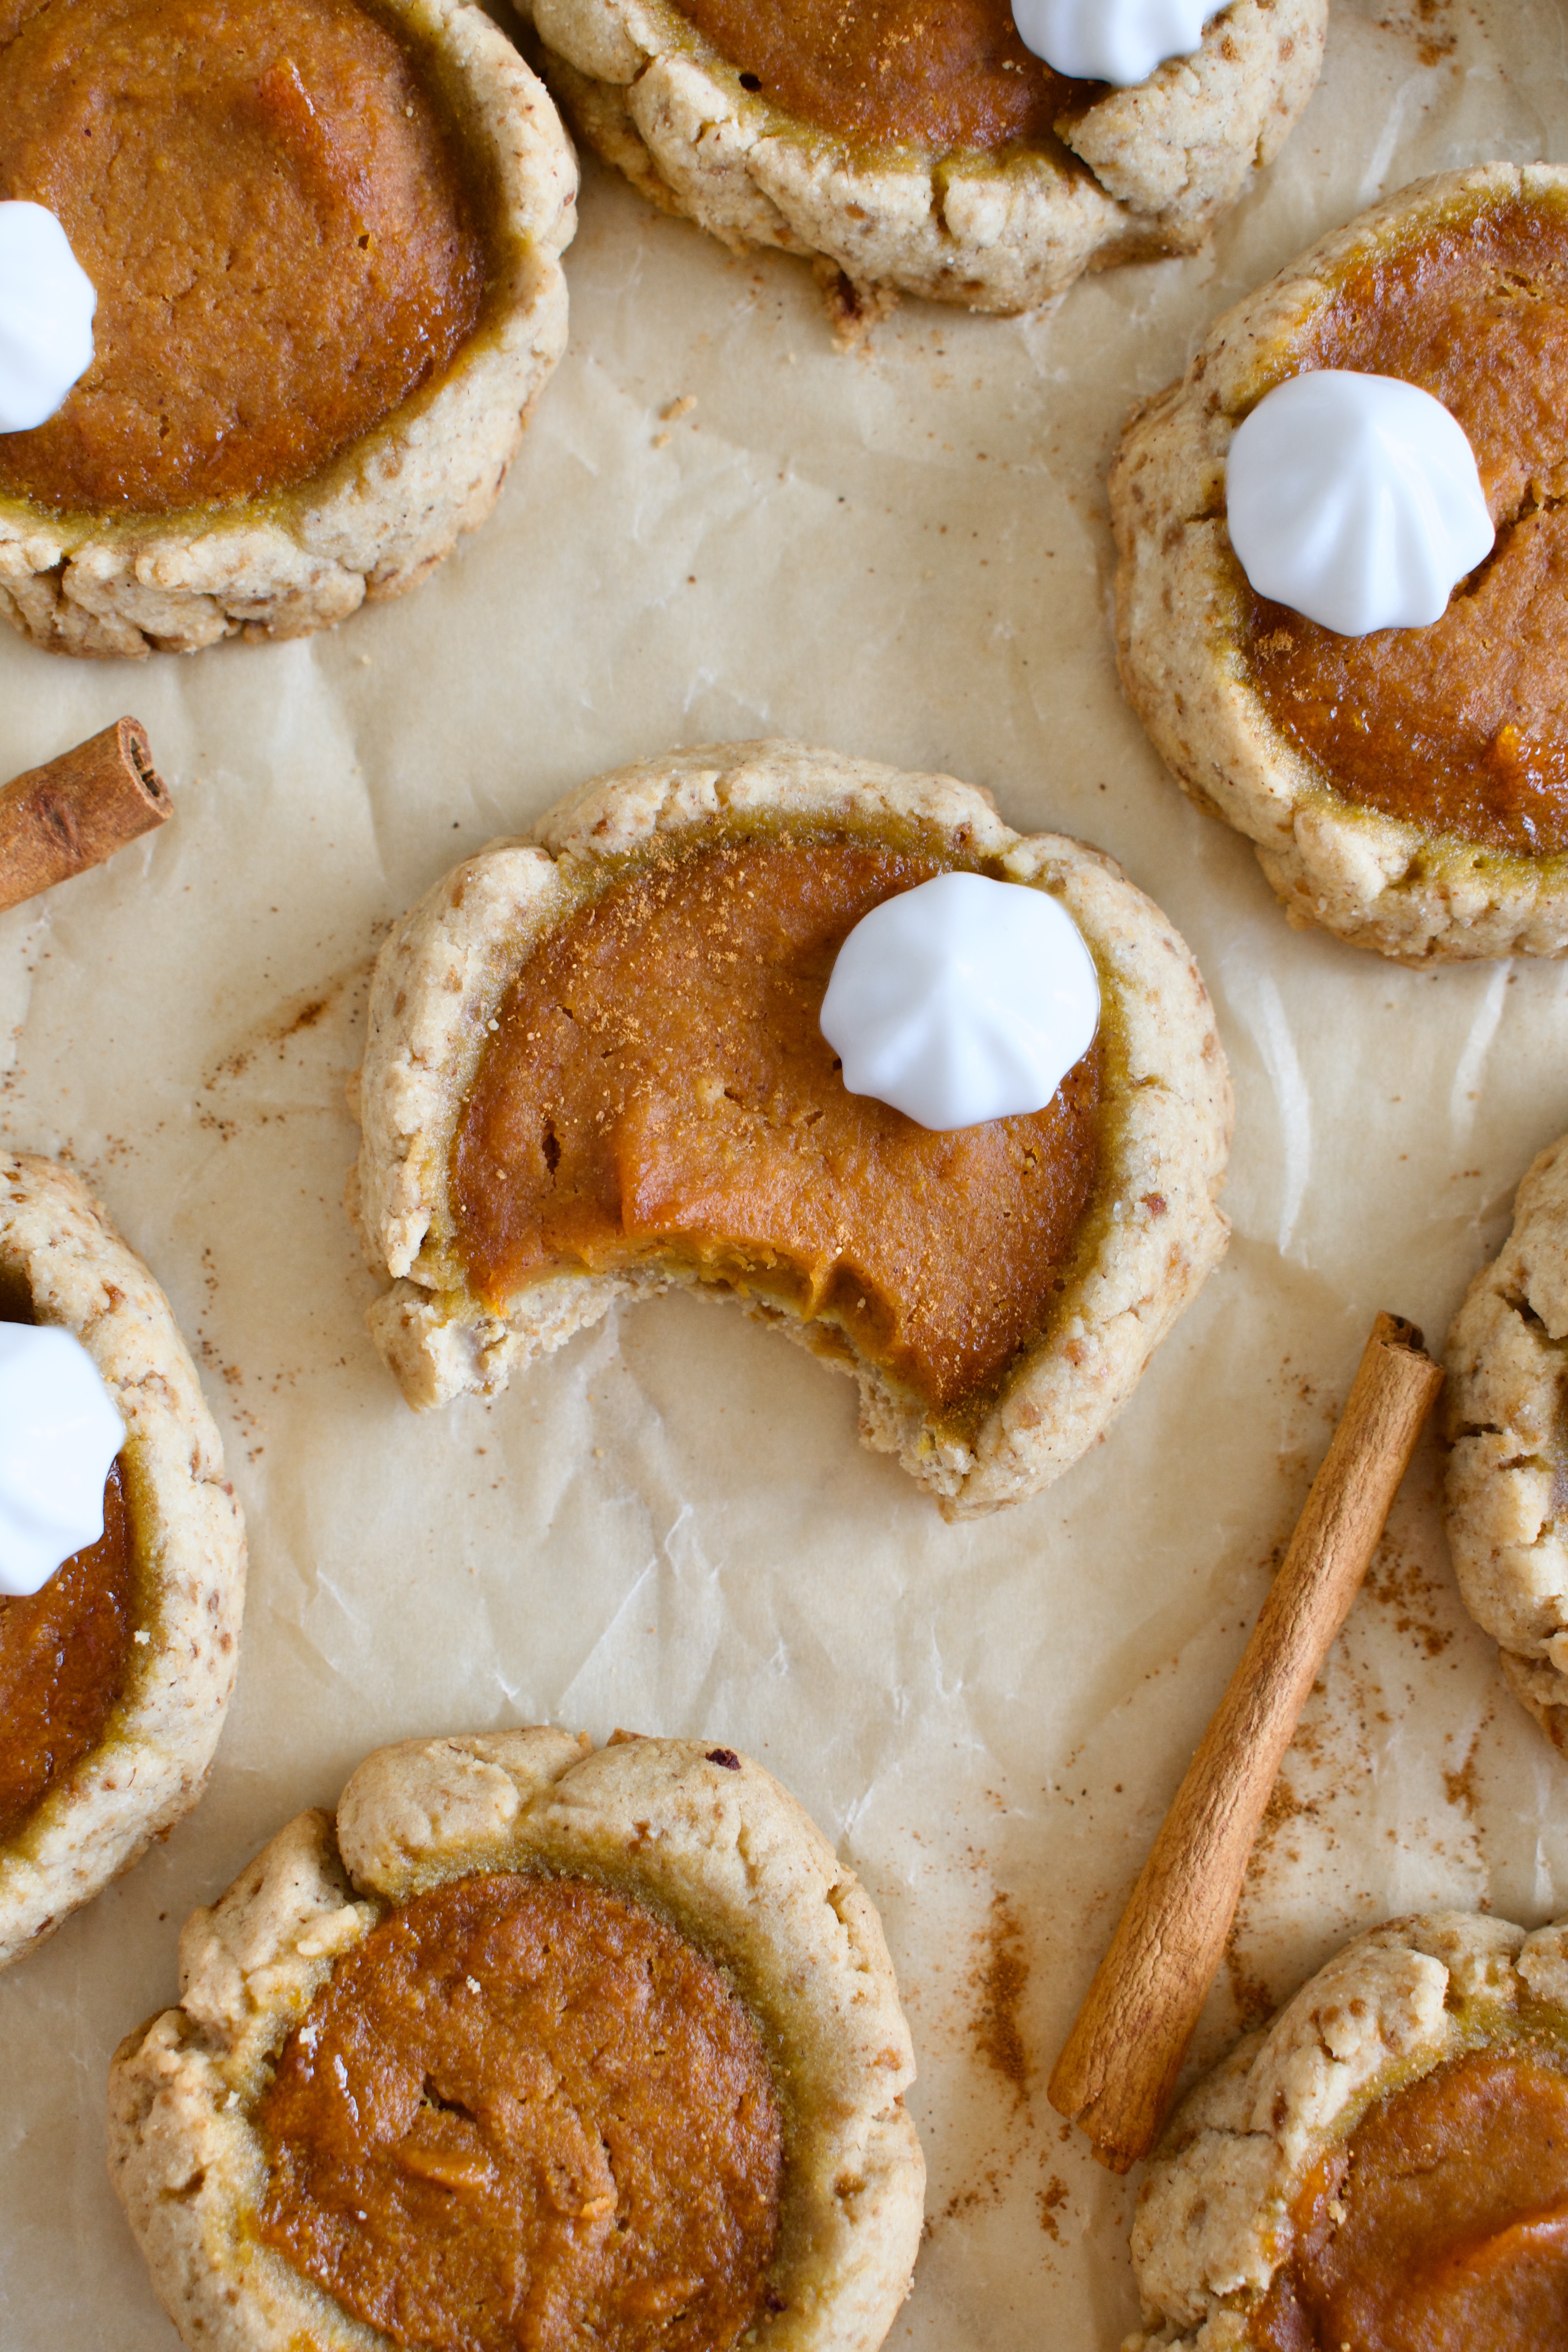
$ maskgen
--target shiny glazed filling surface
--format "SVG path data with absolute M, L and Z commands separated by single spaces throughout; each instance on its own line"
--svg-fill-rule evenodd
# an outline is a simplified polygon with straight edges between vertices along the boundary
M 0 436 L 0 490 L 57 511 L 146 514 L 251 497 L 302 481 L 448 365 L 478 319 L 487 265 L 454 140 L 429 82 L 400 39 L 355 0 L 0 0 L 0 198 L 33 200 L 56 213 L 98 293 L 94 363 L 55 415 L 34 432 Z
M 444 2352 L 727 2351 L 762 2308 L 776 2235 L 783 2161 L 781 2115 L 759 2031 L 713 1962 L 649 1911 L 584 1881 L 497 1873 L 463 1879 L 413 1898 L 341 1960 L 287 2042 L 256 2117 L 271 2158 L 260 2233 L 343 2305 L 400 2343 Z
M 1568 2074 L 1554 2046 L 1523 2044 L 1474 2051 L 1380 2102 L 1309 2177 L 1294 2209 L 1295 2248 L 1249 2325 L 1247 2341 L 1264 2352 L 1312 2352 L 1351 2345 L 1355 2352 L 1539 2352 L 1568 2342 Z
M 110 1469 L 104 1494 L 105 1533 L 98 1543 L 73 1555 L 36 1595 L 0 1596 L 0 1841 L 16 1835 L 57 1782 L 97 1744 L 125 1685 L 134 1627 L 134 1549 L 119 1461 Z M 26 1285 L 10 1270 L 0 1266 L 0 1321 L 32 1323 L 35 1319 Z
M 1027 51 L 1016 34 L 1010 0 L 677 0 L 680 14 L 709 37 L 750 89 L 804 122 L 862 145 L 913 144 L 937 151 L 994 151 L 1013 142 L 1054 141 L 1054 123 L 1065 107 L 1093 96 L 1102 85 L 1068 81 Z
M 818 1024 L 826 982 L 843 939 L 869 908 L 942 871 L 941 860 L 852 841 L 727 845 L 637 869 L 559 925 L 525 963 L 503 1003 L 454 1135 L 451 1174 L 457 1243 L 474 1290 L 500 1309 L 529 1284 L 567 1268 L 602 1273 L 648 1263 L 674 1265 L 842 1326 L 859 1350 L 936 1409 L 955 1409 L 994 1385 L 1058 1302 L 1100 1165 L 1102 1050 L 1097 1042 L 1042 1112 L 939 1135 L 879 1101 L 848 1094 Z
M 1493 553 L 1456 590 L 1443 618 L 1431 627 L 1344 638 L 1244 589 L 1246 658 L 1274 719 L 1352 802 L 1493 850 L 1543 856 L 1568 850 L 1568 208 L 1556 199 L 1492 205 L 1446 218 L 1404 247 L 1349 273 L 1300 356 L 1300 364 L 1390 374 L 1422 385 L 1454 413 L 1473 445 L 1498 539 Z

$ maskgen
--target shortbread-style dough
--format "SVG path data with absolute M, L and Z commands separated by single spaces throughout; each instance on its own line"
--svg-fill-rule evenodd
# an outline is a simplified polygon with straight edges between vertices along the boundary
M 921 2232 L 924 2163 L 902 2097 L 915 2066 L 881 1928 L 868 1899 L 795 1801 L 759 1765 L 724 1747 L 617 1735 L 603 1750 L 564 1731 L 543 1728 L 408 1743 L 375 1753 L 352 1777 L 335 1814 L 306 1812 L 278 1834 L 212 1908 L 195 1913 L 181 1937 L 181 2002 L 122 2042 L 110 2077 L 110 2168 L 161 2298 L 187 2345 L 234 2352 L 389 2352 L 390 2337 L 346 2311 L 258 2231 L 269 2188 L 269 2157 L 256 2114 L 286 2040 L 342 1960 L 412 1899 L 493 1873 L 544 1872 L 645 1907 L 718 1966 L 761 2034 L 783 2111 L 784 2158 L 776 2240 L 762 2308 L 746 2339 L 771 2352 L 875 2352 L 906 2293 Z M 478 1978 L 457 1997 L 484 1999 Z M 381 2118 L 378 2144 L 401 2127 Z
M 1561 706 L 1554 621 L 1557 452 L 1551 424 L 1563 355 L 1562 289 L 1568 170 L 1494 163 L 1413 184 L 1331 234 L 1214 324 L 1184 379 L 1145 405 L 1131 423 L 1110 476 L 1110 501 L 1120 552 L 1116 624 L 1123 685 L 1160 751 L 1196 804 L 1248 835 L 1289 917 L 1404 961 L 1563 952 L 1568 947 L 1568 854 L 1562 849 L 1561 748 L 1533 742 L 1540 711 L 1513 705 L 1515 689 Z M 1405 814 L 1377 788 L 1375 755 L 1368 800 L 1336 788 L 1306 743 L 1347 734 L 1329 644 L 1314 670 L 1260 638 L 1266 677 L 1248 650 L 1254 598 L 1226 530 L 1226 462 L 1234 431 L 1268 389 L 1296 371 L 1348 278 L 1394 262 L 1418 236 L 1450 234 L 1463 249 L 1471 220 L 1523 215 L 1513 267 L 1498 260 L 1489 307 L 1519 340 L 1480 382 L 1473 362 L 1480 327 L 1438 318 L 1420 372 L 1485 435 L 1489 418 L 1527 417 L 1532 446 L 1483 450 L 1483 473 L 1500 530 L 1497 552 L 1457 592 L 1440 632 L 1398 632 L 1405 730 L 1443 709 L 1458 728 L 1479 726 L 1494 803 L 1443 824 Z M 1487 672 L 1484 692 L 1424 690 L 1418 662 L 1440 646 Z M 1268 697 L 1315 697 L 1300 740 L 1277 719 Z M 1527 842 L 1531 772 L 1539 770 L 1544 796 L 1539 855 Z M 1447 777 L 1442 744 L 1415 745 L 1411 773 Z M 1322 635 L 1285 616 L 1282 639 Z M 1345 318 L 1363 320 L 1359 288 Z M 1529 370 L 1539 368 L 1539 393 L 1532 408 Z
M 1015 312 L 1047 300 L 1088 268 L 1194 250 L 1241 192 L 1252 166 L 1271 161 L 1309 100 L 1321 65 L 1327 0 L 1235 0 L 1211 21 L 1194 57 L 1172 61 L 1134 89 L 1071 84 L 1052 133 L 985 149 L 859 143 L 784 110 L 668 0 L 518 0 L 544 45 L 546 72 L 577 132 L 661 207 L 689 216 L 735 251 L 760 244 L 816 257 L 847 286 L 851 310 L 892 289 L 996 312 Z M 998 0 L 999 37 L 1012 34 L 1008 0 Z
M 1396 1919 L 1351 1942 L 1313 1978 L 1266 2029 L 1247 2036 L 1182 2104 L 1149 2168 L 1132 2231 L 1132 2256 L 1149 2332 L 1130 2337 L 1123 2352 L 1246 2352 L 1246 2347 L 1308 2339 L 1278 2334 L 1279 2306 L 1299 2250 L 1292 2207 L 1314 2188 L 1313 2170 L 1334 2154 L 1380 2101 L 1432 2079 L 1440 2067 L 1460 2067 L 1473 2053 L 1545 2063 L 1555 2085 L 1568 2060 L 1568 1922 L 1529 1934 L 1510 1923 L 1465 1912 Z M 1354 2183 L 1323 2210 L 1329 2231 L 1358 2225 Z M 1523 2195 L 1552 2200 L 1550 2182 L 1526 2181 Z M 1418 2217 L 1421 2160 L 1417 2156 L 1415 2213 Z
M 490 509 L 531 404 L 565 347 L 567 297 L 559 258 L 574 228 L 575 162 L 549 96 L 499 28 L 469 0 L 384 0 L 385 29 L 370 11 L 372 56 L 357 58 L 341 0 L 309 0 L 321 55 L 307 62 L 310 90 L 289 54 L 247 83 L 243 64 L 232 142 L 237 173 L 276 146 L 287 185 L 236 226 L 216 187 L 192 234 L 238 247 L 212 299 L 222 351 L 199 359 L 210 255 L 190 252 L 178 331 L 195 339 L 163 425 L 158 424 L 157 352 L 170 330 L 153 321 L 151 354 L 136 343 L 142 308 L 157 309 L 181 260 L 174 237 L 138 265 L 135 303 L 120 303 L 106 273 L 143 208 L 134 197 L 114 234 L 81 231 L 118 378 L 102 394 L 94 372 L 39 433 L 16 436 L 0 477 L 0 614 L 45 648 L 105 656 L 194 650 L 230 635 L 300 635 L 418 583 Z M 359 117 L 368 100 L 350 74 L 411 73 L 438 97 L 462 162 L 454 250 L 444 254 L 434 151 L 412 120 L 398 170 L 356 239 L 340 213 L 357 168 L 332 140 L 331 97 Z M 35 144 L 21 137 L 9 185 L 0 149 L 0 193 L 70 205 L 53 184 L 81 60 L 51 65 Z M 96 5 L 129 40 L 163 38 L 122 0 L 75 0 L 74 9 L 23 18 L 17 46 L 63 40 Z M 265 330 L 269 301 L 300 323 L 243 339 L 223 322 L 230 269 L 258 278 L 257 315 Z M 331 327 L 311 322 L 310 274 L 290 300 L 273 283 L 295 273 L 318 212 L 319 268 Z M 290 370 L 294 334 L 323 345 L 318 395 Z M 382 232 L 388 259 L 361 284 L 353 247 L 372 249 Z M 214 40 L 226 43 L 221 0 L 205 0 Z M 254 40 L 261 64 L 288 37 L 286 29 Z M 268 233 L 288 239 L 272 268 Z M 122 466 L 112 457 L 115 431 L 125 435 Z
M 1497 1258 L 1476 1275 L 1447 1336 L 1445 1414 L 1451 1448 L 1445 1479 L 1445 1520 L 1461 1592 L 1472 1614 L 1500 1645 L 1500 1662 L 1509 1683 L 1558 1747 L 1568 1754 L 1568 1392 L 1563 1342 L 1568 1339 L 1568 1137 L 1540 1153 L 1518 1189 L 1512 1230 Z
M 37 1322 L 69 1329 L 88 1350 L 129 1432 L 121 1460 L 134 1547 L 133 1634 L 125 1682 L 99 1741 L 49 1787 L 39 1804 L 0 1847 L 0 1964 L 14 1959 L 137 1859 L 149 1842 L 191 1809 L 204 1787 L 235 1680 L 245 1575 L 245 1543 L 239 1512 L 224 1477 L 221 1444 L 164 1296 L 74 1174 L 43 1159 L 0 1152 L 0 1272 L 27 1285 Z
M 957 1516 L 973 1515 L 1035 1492 L 1079 1456 L 1127 1399 L 1154 1347 L 1219 1257 L 1227 1230 L 1215 1205 L 1229 1139 L 1230 1081 L 1193 959 L 1157 909 L 1101 855 L 1056 835 L 1021 838 L 999 820 L 987 795 L 948 778 L 911 775 L 828 752 L 765 742 L 675 753 L 590 782 L 543 817 L 531 841 L 496 845 L 455 871 L 397 927 L 378 961 L 360 1096 L 359 1213 L 369 1255 L 395 1286 L 370 1312 L 373 1335 L 415 1405 L 440 1405 L 466 1390 L 495 1392 L 516 1370 L 601 1317 L 614 1301 L 684 1283 L 706 1297 L 731 1296 L 859 1381 L 865 1442 L 891 1452 Z M 829 1274 L 810 1303 L 779 1294 L 753 1269 L 671 1248 L 604 1272 L 565 1257 L 499 1300 L 485 1297 L 461 1253 L 455 1148 L 476 1074 L 519 970 L 577 908 L 600 872 L 626 873 L 679 848 L 754 837 L 809 844 L 814 835 L 922 852 L 1052 891 L 1075 919 L 1100 966 L 1103 996 L 1096 1181 L 1049 1299 L 968 1413 L 858 1336 L 855 1303 Z M 1005 1279 L 1000 1255 L 973 1266 L 976 1285 Z

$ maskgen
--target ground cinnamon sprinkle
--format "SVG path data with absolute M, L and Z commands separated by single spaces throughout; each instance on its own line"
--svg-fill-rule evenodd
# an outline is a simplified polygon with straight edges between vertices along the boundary
M 1027 2096 L 1034 2070 L 1019 2024 L 1019 2011 L 1031 1972 L 1020 1923 L 1006 1893 L 995 1892 L 983 1939 L 983 1956 L 978 1971 L 981 1999 L 973 2023 L 973 2044 L 983 2060 L 1007 2084 L 1020 2105 Z

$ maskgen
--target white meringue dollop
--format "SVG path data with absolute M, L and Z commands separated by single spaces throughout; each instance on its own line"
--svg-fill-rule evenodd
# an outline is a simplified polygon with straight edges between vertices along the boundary
M 820 1015 L 821 1032 L 840 1059 L 846 1089 L 886 1102 L 930 1130 L 948 1131 L 1043 1109 L 1093 1041 L 1100 1017 L 1100 991 L 1093 960 L 1078 928 L 1060 903 L 1043 890 L 969 873 L 946 873 L 881 903 L 853 927 L 835 962 Z
M 1191 55 L 1200 47 L 1205 24 L 1223 0 L 1012 0 L 1015 24 L 1023 45 L 1058 73 L 1069 78 L 1100 80 L 1120 87 L 1133 87 L 1144 81 L 1167 59 Z
M 1496 539 L 1470 443 L 1455 416 L 1430 394 L 1403 379 L 1321 369 L 1290 378 L 1269 392 L 1241 425 L 1231 442 L 1226 471 L 1226 507 L 1230 542 L 1254 590 L 1342 635 L 1357 636 L 1382 629 L 1426 627 L 1441 618 L 1454 587 L 1490 551 Z
M 75 1552 L 100 1539 L 104 1532 L 103 1491 L 110 1468 L 125 1442 L 125 1427 L 88 1351 L 72 1334 L 58 1328 L 0 1323 L 0 1594 L 21 1595 L 36 1593 Z
M 98 300 L 93 284 L 77 261 L 59 220 L 45 207 L 28 201 L 0 201 L 0 434 L 33 431 L 56 413 L 94 359 L 92 323 Z

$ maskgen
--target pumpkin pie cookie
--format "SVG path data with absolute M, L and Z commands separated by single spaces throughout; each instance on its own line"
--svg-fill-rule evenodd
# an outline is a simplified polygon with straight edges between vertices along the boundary
M 574 226 L 575 162 L 547 93 L 489 18 L 464 0 L 0 0 L 0 199 L 28 200 L 54 213 L 98 293 L 93 364 L 47 423 L 0 436 L 0 612 L 40 646 L 95 656 L 196 649 L 228 635 L 296 636 L 416 584 L 491 508 L 532 401 L 565 347 L 566 301 L 560 256 Z
M 1129 2338 L 1125 2352 L 1294 2352 L 1309 2345 L 1389 2352 L 1462 2347 L 1520 2352 L 1563 2341 L 1568 2329 L 1568 1922 L 1530 1933 L 1496 1918 L 1449 1911 L 1394 1921 L 1348 1944 L 1263 2031 L 1250 2035 L 1183 2103 L 1149 2168 L 1132 2231 L 1132 2255 L 1150 2332 Z
M 663 208 L 689 216 L 735 251 L 760 245 L 812 257 L 850 317 L 898 290 L 995 312 L 1016 312 L 1056 296 L 1086 268 L 1194 250 L 1240 194 L 1253 165 L 1271 160 L 1306 104 L 1321 70 L 1327 0 L 1235 0 L 1212 19 L 1194 55 L 1173 60 L 1131 89 L 1064 79 L 1022 45 L 1008 0 L 517 0 L 542 43 L 545 72 L 579 135 Z
M 554 1728 L 386 1748 L 360 1766 L 332 1814 L 310 1811 L 279 1832 L 211 1909 L 195 1912 L 181 1936 L 181 2002 L 121 2043 L 110 2074 L 110 2170 L 162 2300 L 186 2343 L 219 2352 L 384 2352 L 390 2342 L 434 2352 L 563 2352 L 589 2342 L 610 2352 L 724 2352 L 741 2339 L 774 2352 L 875 2352 L 906 2293 L 921 2232 L 924 2164 L 902 2096 L 915 2068 L 887 1948 L 872 1905 L 794 1800 L 759 1765 L 726 1748 L 618 1735 L 604 1748 Z
M 1568 1487 L 1568 1393 L 1564 1385 L 1563 1341 L 1568 1340 L 1568 1137 L 1540 1153 L 1519 1187 L 1512 1231 L 1496 1260 L 1478 1272 L 1447 1336 L 1446 1417 L 1450 1445 L 1444 1499 L 1446 1523 L 1461 1592 L 1472 1614 L 1500 1645 L 1500 1663 L 1509 1683 L 1558 1747 L 1568 1754 L 1568 1526 L 1563 1505 Z
M 368 1254 L 393 1286 L 369 1314 L 373 1335 L 413 1404 L 430 1407 L 471 1389 L 487 1393 L 625 1298 L 682 1284 L 704 1297 L 731 1297 L 859 1381 L 863 1439 L 898 1456 L 953 1517 L 982 1512 L 1036 1492 L 1090 1445 L 1131 1392 L 1154 1347 L 1219 1259 L 1228 1231 L 1215 1205 L 1229 1141 L 1231 1088 L 1207 997 L 1189 952 L 1158 909 L 1102 855 L 1057 835 L 1016 835 L 976 788 L 785 743 L 761 743 L 675 752 L 588 783 L 544 815 L 530 839 L 495 845 L 451 873 L 394 929 L 375 969 L 358 1106 L 364 1133 L 354 1192 Z M 1077 924 L 1100 975 L 1100 1033 L 1042 1112 L 937 1133 L 846 1085 L 817 1019 L 838 947 L 872 907 L 955 869 L 1048 892 Z
M 74 1174 L 45 1160 L 0 1152 L 0 1322 L 59 1326 L 85 1347 L 128 1433 L 107 1485 L 103 1539 L 71 1557 L 37 1594 L 0 1598 L 0 1964 L 15 1959 L 128 1866 L 196 1801 L 205 1783 L 235 1679 L 245 1574 L 244 1532 L 194 1369 L 162 1292 Z
M 1119 549 L 1118 635 L 1123 683 L 1159 750 L 1195 803 L 1254 839 L 1263 869 L 1292 918 L 1402 961 L 1563 953 L 1568 945 L 1568 484 L 1559 415 L 1568 390 L 1568 170 L 1497 163 L 1415 184 L 1332 234 L 1214 325 L 1184 379 L 1145 406 L 1129 427 L 1110 481 Z M 1342 635 L 1254 593 L 1233 551 L 1226 523 L 1226 463 L 1236 429 L 1274 386 L 1320 367 L 1400 378 L 1431 394 L 1459 421 L 1475 452 L 1497 542 L 1431 626 Z

